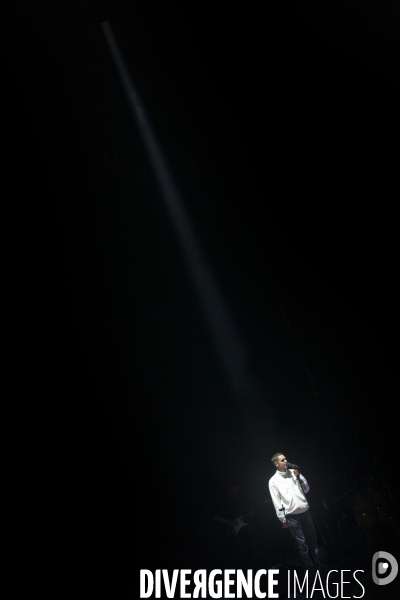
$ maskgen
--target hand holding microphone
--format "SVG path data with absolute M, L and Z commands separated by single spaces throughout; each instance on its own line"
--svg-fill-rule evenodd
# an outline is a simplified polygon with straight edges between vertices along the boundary
M 288 462 L 287 464 L 287 468 L 289 469 L 293 469 L 296 477 L 299 477 L 300 473 L 300 468 L 298 465 L 291 463 Z

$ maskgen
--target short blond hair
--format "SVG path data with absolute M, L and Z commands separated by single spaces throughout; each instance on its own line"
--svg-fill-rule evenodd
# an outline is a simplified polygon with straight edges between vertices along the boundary
M 271 459 L 271 461 L 275 466 L 275 462 L 278 462 L 279 457 L 284 454 L 282 453 L 275 453 Z

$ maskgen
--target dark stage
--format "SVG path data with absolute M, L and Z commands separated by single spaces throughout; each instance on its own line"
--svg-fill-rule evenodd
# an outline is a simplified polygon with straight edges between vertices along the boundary
M 239 486 L 246 506 L 257 509 L 248 527 L 249 545 L 241 559 L 253 569 L 295 565 L 296 557 L 269 501 L 268 482 L 274 471 L 270 458 L 278 450 L 300 466 L 310 485 L 309 498 L 328 565 L 370 565 L 367 532 L 378 519 L 399 521 L 397 381 L 398 321 L 396 202 L 399 196 L 400 14 L 397 2 L 386 0 L 269 3 L 263 6 L 214 3 L 88 2 L 6 3 L 4 47 L 5 210 L 7 291 L 12 334 L 7 339 L 9 367 L 17 384 L 15 426 L 21 479 L 28 498 L 26 531 L 46 522 L 46 552 L 40 560 L 53 562 L 59 589 L 84 578 L 87 597 L 136 598 L 139 569 L 230 568 L 224 528 L 213 519 L 229 484 Z M 174 182 L 187 218 L 180 230 L 149 158 L 99 23 L 110 22 Z

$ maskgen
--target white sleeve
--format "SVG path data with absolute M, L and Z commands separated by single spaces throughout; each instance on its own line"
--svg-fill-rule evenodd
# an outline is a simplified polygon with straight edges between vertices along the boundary
M 308 483 L 304 476 L 301 474 L 300 473 L 300 478 L 302 482 L 305 494 L 306 492 L 307 494 L 310 488 Z
M 282 509 L 282 504 L 280 495 L 279 491 L 277 487 L 274 483 L 270 481 L 269 484 L 269 489 L 270 493 L 278 519 L 284 524 L 285 518 L 283 514 L 283 511 L 280 511 L 281 507 Z

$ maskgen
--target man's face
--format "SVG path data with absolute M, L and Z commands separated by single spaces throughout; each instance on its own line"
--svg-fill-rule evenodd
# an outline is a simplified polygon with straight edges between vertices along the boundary
M 278 459 L 275 463 L 276 466 L 279 471 L 284 472 L 287 470 L 287 460 L 285 456 L 284 455 L 280 455 Z

